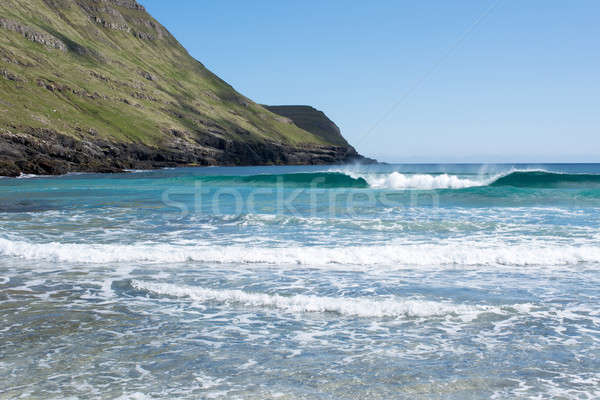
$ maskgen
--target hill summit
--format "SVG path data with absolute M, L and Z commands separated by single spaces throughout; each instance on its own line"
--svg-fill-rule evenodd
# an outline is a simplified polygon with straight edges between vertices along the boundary
M 335 130 L 323 129 L 327 122 L 308 121 L 276 106 L 268 109 L 243 96 L 189 55 L 176 39 L 135 0 L 3 0 L 0 4 L 0 175 L 16 176 L 21 173 L 58 174 L 73 171 L 111 172 L 131 168 L 152 168 L 183 165 L 228 165 L 321 164 L 347 162 L 363 158 Z

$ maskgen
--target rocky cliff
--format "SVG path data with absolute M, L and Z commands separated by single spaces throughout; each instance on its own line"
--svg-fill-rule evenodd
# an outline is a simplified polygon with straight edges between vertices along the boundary
M 116 171 L 129 168 L 150 168 L 183 165 L 317 164 L 346 162 L 362 158 L 341 136 L 333 123 L 323 125 L 276 107 L 271 111 L 240 94 L 190 56 L 171 34 L 134 0 L 1 0 L 0 5 L 0 175 L 14 176 L 21 173 L 56 174 L 72 171 Z

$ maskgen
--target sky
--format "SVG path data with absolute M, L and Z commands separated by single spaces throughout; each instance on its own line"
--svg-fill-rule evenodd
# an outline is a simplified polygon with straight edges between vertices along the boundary
M 341 129 L 344 136 L 361 154 L 389 162 L 600 162 L 600 3 L 596 0 L 469 0 L 375 0 L 368 2 L 333 0 L 282 1 L 278 0 L 177 0 L 140 0 L 141 4 L 179 40 L 190 54 L 244 95 L 261 104 L 297 104 L 310 105 L 325 112 Z

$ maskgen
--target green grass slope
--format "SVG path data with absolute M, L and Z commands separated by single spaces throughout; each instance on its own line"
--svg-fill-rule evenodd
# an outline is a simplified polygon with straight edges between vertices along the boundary
M 81 141 L 102 139 L 112 143 L 132 143 L 158 148 L 165 146 L 184 148 L 189 145 L 196 148 L 223 141 L 239 144 L 276 143 L 285 146 L 321 146 L 347 144 L 302 129 L 287 118 L 274 114 L 240 94 L 190 56 L 171 34 L 145 11 L 135 0 L 1 0 L 0 5 L 0 135 L 12 135 L 32 129 L 56 132 Z

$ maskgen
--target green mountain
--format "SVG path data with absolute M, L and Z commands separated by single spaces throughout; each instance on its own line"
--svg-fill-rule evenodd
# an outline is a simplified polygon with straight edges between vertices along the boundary
M 128 168 L 148 168 L 183 165 L 315 164 L 344 162 L 362 158 L 339 134 L 327 126 L 290 115 L 276 106 L 272 112 L 240 94 L 189 55 L 171 34 L 134 0 L 1 0 L 0 5 L 0 175 L 16 175 L 20 173 L 56 174 L 71 171 L 115 171 Z

